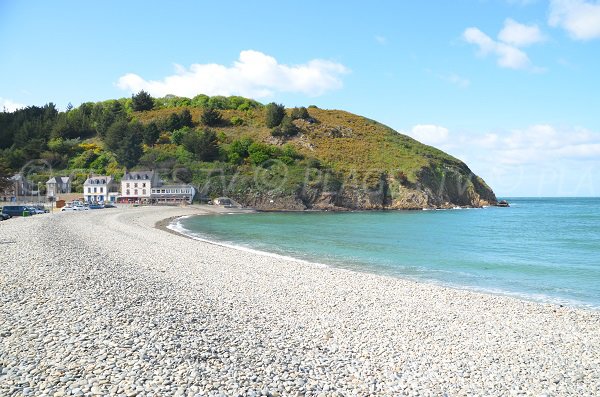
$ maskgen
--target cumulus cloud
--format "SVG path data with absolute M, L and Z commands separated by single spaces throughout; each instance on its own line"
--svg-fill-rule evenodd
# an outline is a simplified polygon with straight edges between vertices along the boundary
M 465 30 L 463 34 L 464 39 L 469 43 L 477 45 L 482 56 L 486 56 L 490 54 L 497 56 L 497 63 L 500 67 L 514 69 L 527 69 L 531 68 L 531 61 L 525 52 L 513 46 L 503 43 L 494 40 L 477 28 L 472 27 Z
M 467 28 L 463 33 L 463 39 L 467 42 L 478 46 L 480 55 L 482 56 L 493 55 L 497 57 L 497 64 L 501 67 L 505 68 L 535 71 L 540 71 L 541 69 L 533 66 L 531 61 L 528 56 L 520 47 L 526 46 L 546 40 L 537 25 L 529 25 L 521 24 L 509 18 L 505 21 L 504 26 L 498 35 L 498 40 L 493 39 L 476 27 Z
M 0 111 L 12 112 L 19 109 L 24 108 L 27 106 L 13 101 L 12 100 L 0 97 Z
M 430 124 L 420 124 L 413 126 L 409 134 L 408 135 L 423 143 L 434 146 L 439 145 L 446 143 L 449 138 L 449 130 L 446 128 L 441 126 Z
M 532 164 L 561 159 L 569 159 L 576 160 L 600 158 L 600 134 L 580 127 L 568 127 L 558 128 L 554 126 L 545 124 L 531 126 L 525 129 L 517 129 L 501 135 L 494 133 L 487 134 L 482 141 L 477 142 L 481 147 L 495 152 L 498 162 L 511 165 L 520 164 Z
M 472 154 L 476 153 L 482 158 L 495 164 L 514 165 L 537 164 L 559 160 L 595 160 L 600 159 L 600 133 L 580 127 L 558 127 L 547 124 L 537 124 L 521 129 L 516 129 L 500 132 L 493 132 L 477 136 L 471 134 L 451 132 L 448 128 L 442 126 L 430 124 L 417 124 L 407 134 L 423 143 L 437 147 L 461 158 L 465 159 L 465 151 L 472 153 L 468 157 L 477 157 Z
M 552 0 L 550 4 L 549 25 L 553 27 L 560 27 L 567 31 L 572 38 L 579 40 L 587 40 L 596 38 L 600 38 L 600 2 L 596 1 L 591 2 L 582 0 Z
M 255 98 L 262 98 L 271 96 L 278 92 L 300 93 L 310 96 L 319 96 L 329 91 L 341 88 L 342 84 L 341 76 L 349 72 L 348 68 L 339 63 L 319 59 L 311 60 L 304 64 L 298 65 L 289 65 L 281 64 L 273 57 L 258 51 L 248 50 L 241 52 L 238 60 L 231 67 L 217 64 L 193 64 L 188 68 L 176 64 L 175 74 L 168 76 L 161 80 L 147 80 L 136 74 L 130 73 L 120 77 L 117 84 L 119 88 L 135 93 L 143 89 L 155 96 L 164 96 L 170 94 L 181 96 L 192 97 L 200 93 L 211 95 L 240 95 Z
M 510 18 L 505 20 L 504 26 L 498 35 L 498 39 L 503 42 L 509 44 L 519 47 L 522 47 L 541 42 L 545 40 L 544 36 L 537 25 L 527 25 L 519 23 Z
M 407 134 L 425 143 L 429 143 L 466 162 L 475 173 L 481 176 L 499 193 L 511 195 L 597 195 L 600 188 L 600 133 L 580 127 L 567 126 L 559 127 L 547 124 L 539 124 L 520 129 L 487 133 L 480 136 L 458 131 L 450 131 L 441 125 L 415 125 Z

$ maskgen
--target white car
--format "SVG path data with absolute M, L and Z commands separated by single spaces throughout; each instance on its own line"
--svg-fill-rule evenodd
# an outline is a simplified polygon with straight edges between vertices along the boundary
M 71 206 L 70 205 L 62 208 L 61 211 L 82 211 L 89 210 L 89 208 L 85 206 L 81 205 L 77 205 Z

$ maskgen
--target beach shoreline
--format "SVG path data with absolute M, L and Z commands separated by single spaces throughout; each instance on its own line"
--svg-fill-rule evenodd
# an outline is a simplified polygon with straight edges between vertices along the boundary
M 600 313 L 600 307 L 583 302 L 545 295 L 505 290 L 494 288 L 477 287 L 473 285 L 450 283 L 434 279 L 422 279 L 401 274 L 387 272 L 368 267 L 350 268 L 342 266 L 338 263 L 332 263 L 320 262 L 314 259 L 302 259 L 292 255 L 265 250 L 256 249 L 241 242 L 236 243 L 218 240 L 208 236 L 198 236 L 191 231 L 183 228 L 178 221 L 189 217 L 219 214 L 230 215 L 248 213 L 263 213 L 267 212 L 278 213 L 286 213 L 290 211 L 264 211 L 245 209 L 232 210 L 216 206 L 198 206 L 199 212 L 195 214 L 172 217 L 160 221 L 155 224 L 157 228 L 179 236 L 197 241 L 253 254 L 305 264 L 317 267 L 327 267 L 341 271 L 347 271 L 362 274 L 369 274 L 411 282 L 456 290 L 461 290 L 475 293 L 509 298 L 539 304 L 593 311 Z M 292 211 L 300 213 L 306 213 L 303 211 Z
M 145 207 L 43 215 L 0 223 L 0 233 L 15 242 L 4 245 L 8 266 L 0 267 L 0 395 L 128 394 L 193 395 L 460 395 L 599 395 L 600 387 L 600 313 L 592 311 L 444 287 L 380 275 L 314 266 L 193 240 L 166 227 L 177 217 L 208 213 L 204 207 Z

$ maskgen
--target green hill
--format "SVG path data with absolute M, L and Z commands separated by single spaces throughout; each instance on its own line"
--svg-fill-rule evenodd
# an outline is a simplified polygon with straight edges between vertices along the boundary
M 330 209 L 439 208 L 492 205 L 496 203 L 495 195 L 482 179 L 473 174 L 463 162 L 437 149 L 420 143 L 370 119 L 339 110 L 323 110 L 315 107 L 287 109 L 271 104 L 265 106 L 255 101 L 239 97 L 209 97 L 201 95 L 191 99 L 168 96 L 164 98 L 141 98 L 145 92 L 131 98 L 84 104 L 67 112 L 58 112 L 51 103 L 42 108 L 32 107 L 12 113 L 0 113 L 0 152 L 7 166 L 16 171 L 37 158 L 52 169 L 52 173 L 73 174 L 77 188 L 89 172 L 121 176 L 125 168 L 157 169 L 164 179 L 193 183 L 205 198 L 228 196 L 243 204 L 262 209 Z M 41 180 L 51 173 L 38 168 L 31 178 Z

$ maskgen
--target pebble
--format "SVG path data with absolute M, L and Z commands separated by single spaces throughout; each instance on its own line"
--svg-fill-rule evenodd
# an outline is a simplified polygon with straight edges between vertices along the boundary
M 2 247 L 2 261 L 11 266 L 0 266 L 0 395 L 38 396 L 99 395 L 249 396 L 476 395 L 511 395 L 592 396 L 600 394 L 600 312 L 547 305 L 375 275 L 315 266 L 246 252 L 185 238 L 153 227 L 159 219 L 196 213 L 200 209 L 192 207 L 146 207 L 39 215 L 29 218 L 16 218 L 0 223 L 0 234 L 16 242 Z

